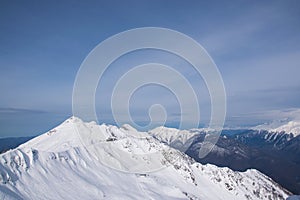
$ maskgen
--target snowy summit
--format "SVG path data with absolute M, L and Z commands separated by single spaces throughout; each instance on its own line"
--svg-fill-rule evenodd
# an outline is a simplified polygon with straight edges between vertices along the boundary
M 145 132 L 139 132 L 128 125 L 118 127 L 104 124 L 98 125 L 94 122 L 87 123 L 75 117 L 71 117 L 60 125 L 44 134 L 35 138 L 12 150 L 0 155 L 0 199 L 108 199 L 194 199 L 213 200 L 220 199 L 224 200 L 257 199 L 286 199 L 290 193 L 263 174 L 256 170 L 248 170 L 244 172 L 235 172 L 227 168 L 221 168 L 210 164 L 204 165 L 196 162 L 186 155 L 168 146 Z M 184 143 L 193 134 L 181 139 Z M 155 131 L 164 131 L 161 127 Z M 171 141 L 171 135 L 167 134 Z

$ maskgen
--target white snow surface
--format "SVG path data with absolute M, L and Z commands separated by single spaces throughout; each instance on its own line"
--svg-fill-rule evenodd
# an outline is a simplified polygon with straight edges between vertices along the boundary
M 288 197 L 289 193 L 265 175 L 256 170 L 251 169 L 244 172 L 235 172 L 227 168 L 220 168 L 210 164 L 204 165 L 195 162 L 188 156 L 154 139 L 150 134 L 139 132 L 127 124 L 120 128 L 106 124 L 98 125 L 94 122 L 86 123 L 75 117 L 71 117 L 56 128 L 21 145 L 17 148 L 0 155 L 0 199 L 70 199 L 74 200 L 89 199 L 193 199 L 213 200 L 268 199 L 284 199 Z M 134 172 L 132 163 L 139 166 L 135 169 L 144 168 L 147 172 L 153 166 L 161 166 L 158 170 L 143 173 L 138 170 Z M 183 141 L 189 137 L 188 135 Z M 110 147 L 114 147 L 112 151 Z
M 149 134 L 166 143 L 170 145 L 171 144 L 175 142 L 180 142 L 181 144 L 185 144 L 188 140 L 198 134 L 199 133 L 195 131 L 195 132 L 187 130 L 179 130 L 175 128 L 170 128 L 161 126 L 149 131 Z

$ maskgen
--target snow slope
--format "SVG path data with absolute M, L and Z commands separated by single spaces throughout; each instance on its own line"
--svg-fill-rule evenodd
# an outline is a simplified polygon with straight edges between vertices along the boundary
M 285 199 L 289 193 L 269 178 L 256 170 L 248 170 L 244 172 L 235 172 L 227 168 L 220 168 L 213 165 L 203 165 L 196 163 L 188 156 L 160 142 L 147 133 L 138 132 L 127 124 L 120 128 L 106 124 L 98 125 L 94 122 L 86 123 L 75 117 L 71 117 L 59 126 L 42 135 L 31 140 L 17 148 L 0 155 L 0 199 L 114 199 L 202 199 L 206 200 L 229 199 Z
M 181 152 L 185 152 L 192 142 L 194 137 L 201 133 L 200 129 L 196 131 L 190 130 L 179 130 L 174 128 L 170 128 L 161 126 L 149 131 L 150 136 L 151 135 L 160 141 L 161 141 L 165 143 L 172 147 L 177 149 L 181 151 Z

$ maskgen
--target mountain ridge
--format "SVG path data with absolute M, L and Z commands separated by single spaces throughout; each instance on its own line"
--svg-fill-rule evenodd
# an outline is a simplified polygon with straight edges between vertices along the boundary
M 227 168 L 220 168 L 210 164 L 204 165 L 196 162 L 188 156 L 166 145 L 149 135 L 137 131 L 126 125 L 120 128 L 110 125 L 98 125 L 94 122 L 86 123 L 77 118 L 73 117 L 67 120 L 57 127 L 21 145 L 17 148 L 0 155 L 0 197 L 8 199 L 62 199 L 80 199 L 85 198 L 96 199 L 114 199 L 118 198 L 127 199 L 139 199 L 143 197 L 151 199 L 244 199 L 285 199 L 291 194 L 271 179 L 260 172 L 252 169 L 245 172 L 235 172 Z M 146 167 L 160 166 L 155 171 L 147 172 Z M 136 159 L 140 165 L 135 165 Z M 140 169 L 144 167 L 144 172 Z
M 265 174 L 266 174 L 291 191 L 296 194 L 300 194 L 300 158 L 300 136 L 296 136 L 292 133 L 280 132 L 272 132 L 273 129 L 266 130 L 244 129 L 239 130 L 231 129 L 224 129 L 212 151 L 203 159 L 199 157 L 198 153 L 206 136 L 210 132 L 203 129 L 197 130 L 193 129 L 189 132 L 199 132 L 191 138 L 188 144 L 188 148 L 184 148 L 184 152 L 202 164 L 210 163 L 222 167 L 226 166 L 233 170 L 240 171 L 244 171 L 251 168 L 257 169 Z M 150 131 L 153 136 L 165 143 L 181 151 L 186 144 L 182 144 L 181 135 L 187 134 L 178 130 L 177 134 L 173 137 L 171 143 L 168 136 L 169 135 L 164 135 L 165 130 L 161 132 L 157 128 L 158 132 Z M 179 137 L 177 140 L 175 136 Z

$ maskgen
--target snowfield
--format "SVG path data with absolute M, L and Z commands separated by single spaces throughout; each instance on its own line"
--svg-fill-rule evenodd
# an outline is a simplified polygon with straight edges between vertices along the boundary
M 220 168 L 213 165 L 204 165 L 197 163 L 191 158 L 161 142 L 147 133 L 137 131 L 127 124 L 119 128 L 111 125 L 98 125 L 94 122 L 86 123 L 75 117 L 71 117 L 56 128 L 25 143 L 17 148 L 0 155 L 0 199 L 70 199 L 74 200 L 91 199 L 197 199 L 210 200 L 273 199 L 286 199 L 290 193 L 263 174 L 256 170 L 248 170 L 244 172 L 235 172 L 227 168 Z M 187 142 L 194 133 L 181 137 L 181 143 Z M 168 140 L 172 143 L 172 133 L 167 133 Z

